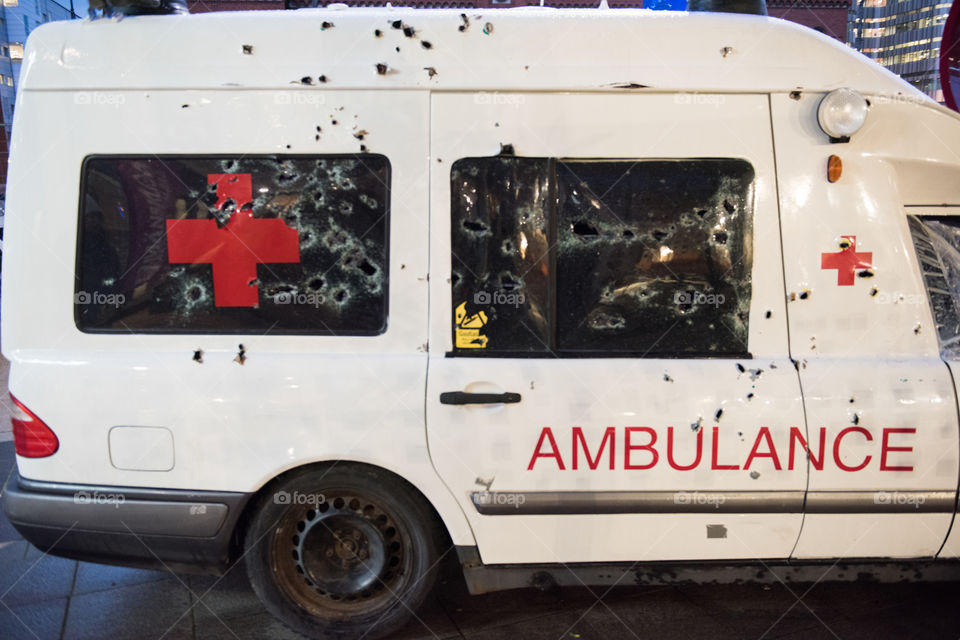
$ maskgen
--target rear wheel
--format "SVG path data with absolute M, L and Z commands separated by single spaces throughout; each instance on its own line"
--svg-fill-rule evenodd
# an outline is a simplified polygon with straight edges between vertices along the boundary
M 313 638 L 380 638 L 402 627 L 429 593 L 436 578 L 441 531 L 430 508 L 413 488 L 395 477 L 362 465 L 344 463 L 298 472 L 272 487 L 261 501 L 246 536 L 246 566 L 255 592 L 269 611 L 293 629 Z

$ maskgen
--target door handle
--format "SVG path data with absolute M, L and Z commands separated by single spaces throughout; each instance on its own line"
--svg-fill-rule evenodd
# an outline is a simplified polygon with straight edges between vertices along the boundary
M 519 393 L 507 392 L 498 394 L 492 393 L 471 393 L 460 391 L 440 393 L 440 402 L 443 404 L 460 405 L 473 404 L 486 404 L 517 403 L 521 401 L 521 396 Z

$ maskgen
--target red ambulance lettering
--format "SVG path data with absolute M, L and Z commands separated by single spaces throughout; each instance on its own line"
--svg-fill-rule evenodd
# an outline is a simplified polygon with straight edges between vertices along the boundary
M 802 432 L 798 427 L 790 427 L 789 452 L 788 451 L 789 464 L 788 469 L 793 471 L 795 456 L 795 445 L 798 441 L 802 449 L 807 455 L 813 468 L 817 470 L 823 470 L 826 440 L 826 427 L 820 427 L 819 457 L 814 456 L 810 450 Z
M 744 470 L 748 470 L 752 462 L 755 458 L 770 458 L 772 461 L 776 470 L 782 470 L 781 464 L 769 431 L 769 427 L 762 427 L 759 431 L 756 439 L 744 465 Z M 762 441 L 765 441 L 767 450 L 764 452 L 758 451 Z
M 714 426 L 712 430 L 712 446 L 711 469 L 714 470 L 736 470 L 740 468 L 739 465 L 721 464 L 718 463 L 718 451 L 719 427 Z
M 857 466 L 848 466 L 840 460 L 840 449 L 843 439 L 847 434 L 855 432 L 862 434 L 868 442 L 873 440 L 872 435 L 865 428 L 859 427 L 848 427 L 840 432 L 837 436 L 834 442 L 833 453 L 834 461 L 837 467 L 844 471 L 858 471 L 866 467 L 873 456 L 866 455 L 862 463 Z
M 679 464 L 675 461 L 673 452 L 674 446 L 674 427 L 668 427 L 667 432 L 667 460 L 670 467 L 676 470 L 683 471 L 691 470 L 697 467 L 700 463 L 702 455 L 703 433 L 703 429 L 698 429 L 696 439 L 696 456 L 691 464 L 684 466 Z
M 559 470 L 565 470 L 564 464 L 551 428 L 546 426 L 542 430 L 533 455 L 528 466 L 528 470 L 532 470 L 537 459 L 542 457 L 545 458 L 555 458 Z M 545 440 L 548 440 L 551 448 L 551 453 L 540 453 Z
M 898 433 L 911 434 L 916 433 L 916 428 L 886 428 L 882 430 L 881 445 L 880 471 L 913 471 L 914 466 L 889 466 L 887 463 L 887 456 L 888 452 L 902 452 L 906 453 L 914 451 L 912 447 L 905 447 L 901 446 L 895 447 L 889 445 L 889 435 Z
M 625 441 L 624 468 L 628 470 L 641 470 L 653 468 L 657 463 L 659 458 L 659 454 L 654 448 L 657 439 L 657 435 L 655 430 L 649 427 L 625 427 Z M 631 451 L 640 450 L 649 452 L 652 456 L 648 464 L 633 464 L 631 461 Z M 649 434 L 649 443 L 640 445 L 632 444 L 631 434 L 635 432 L 641 432 Z
M 615 467 L 615 445 L 616 431 L 614 427 L 608 427 L 605 431 L 595 458 L 592 458 L 581 427 L 573 427 L 573 447 L 572 470 L 578 470 L 578 448 L 582 446 L 588 465 L 591 470 L 596 470 L 603 454 L 603 452 L 609 441 L 609 469 L 613 470 Z

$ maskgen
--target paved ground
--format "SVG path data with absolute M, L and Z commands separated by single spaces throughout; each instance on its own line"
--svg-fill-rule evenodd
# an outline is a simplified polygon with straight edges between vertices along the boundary
M 946 583 L 884 585 L 866 582 L 790 586 L 794 593 L 781 585 L 649 587 L 566 589 L 551 594 L 525 590 L 471 597 L 451 565 L 435 595 L 399 638 L 466 638 L 472 640 L 599 640 L 670 637 L 717 640 L 728 638 L 960 638 L 960 584 Z M 45 556 L 21 539 L 0 514 L 0 639 L 108 639 L 113 640 L 298 638 L 264 611 L 249 587 L 241 566 L 221 579 L 110 567 Z M 12 442 L 0 443 L 0 478 L 5 479 L 14 463 Z

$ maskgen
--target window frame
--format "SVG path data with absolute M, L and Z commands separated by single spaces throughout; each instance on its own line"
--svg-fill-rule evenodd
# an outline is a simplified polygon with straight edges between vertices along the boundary
M 557 348 L 558 332 L 558 284 L 557 277 L 559 225 L 559 209 L 555 207 L 546 215 L 546 228 L 549 250 L 547 258 L 548 272 L 546 297 L 548 302 L 548 342 L 545 350 L 533 351 L 488 351 L 484 349 L 456 349 L 456 321 L 450 321 L 451 349 L 444 353 L 447 358 L 551 359 L 615 359 L 619 358 L 680 360 L 699 359 L 754 359 L 749 347 L 750 308 L 748 316 L 747 343 L 742 351 L 665 353 L 661 352 L 651 353 L 652 349 L 611 351 L 605 350 L 562 350 Z M 525 156 L 506 156 L 521 159 L 544 159 L 554 175 L 558 176 L 557 166 L 563 162 L 625 162 L 639 164 L 645 162 L 671 161 L 732 160 L 745 162 L 753 173 L 753 184 L 757 176 L 756 167 L 749 158 L 728 156 L 720 157 L 664 158 L 660 157 L 629 158 L 615 157 Z M 448 217 L 450 224 L 450 253 L 456 230 L 453 217 L 455 193 L 451 187 Z M 460 160 L 491 159 L 501 156 L 464 156 L 451 163 L 447 182 L 452 186 L 452 174 Z M 558 185 L 555 179 L 550 182 L 548 198 L 555 202 L 558 192 Z M 448 318 L 452 318 L 455 306 L 451 265 L 450 290 L 451 298 Z M 751 275 L 750 309 L 753 301 L 752 276 L 753 258 L 748 268 Z M 749 223 L 752 228 L 757 213 L 752 205 Z M 746 249 L 752 257 L 754 250 L 752 246 Z M 752 204 L 756 202 L 755 191 Z M 755 239 L 750 233 L 751 242 Z
M 385 161 L 386 176 L 383 221 L 384 229 L 383 268 L 384 272 L 382 321 L 379 329 L 364 331 L 348 331 L 327 329 L 322 327 L 307 329 L 271 329 L 265 333 L 262 328 L 233 329 L 218 327 L 183 330 L 162 328 L 152 329 L 104 328 L 83 327 L 80 322 L 79 305 L 71 300 L 73 323 L 77 330 L 85 334 L 98 335 L 158 335 L 191 336 L 226 335 L 237 336 L 254 335 L 282 337 L 286 336 L 339 337 L 343 338 L 374 337 L 386 334 L 390 324 L 390 249 L 392 216 L 393 168 L 389 156 L 377 153 L 286 154 L 252 153 L 154 154 L 99 153 L 85 156 L 81 162 L 78 199 L 75 253 L 72 290 L 74 296 L 79 292 L 83 242 L 85 197 L 87 186 L 88 162 L 96 160 L 130 160 L 147 159 L 163 161 L 168 160 L 277 159 L 311 160 L 332 159 L 349 159 L 361 161 L 365 158 L 378 157 Z

